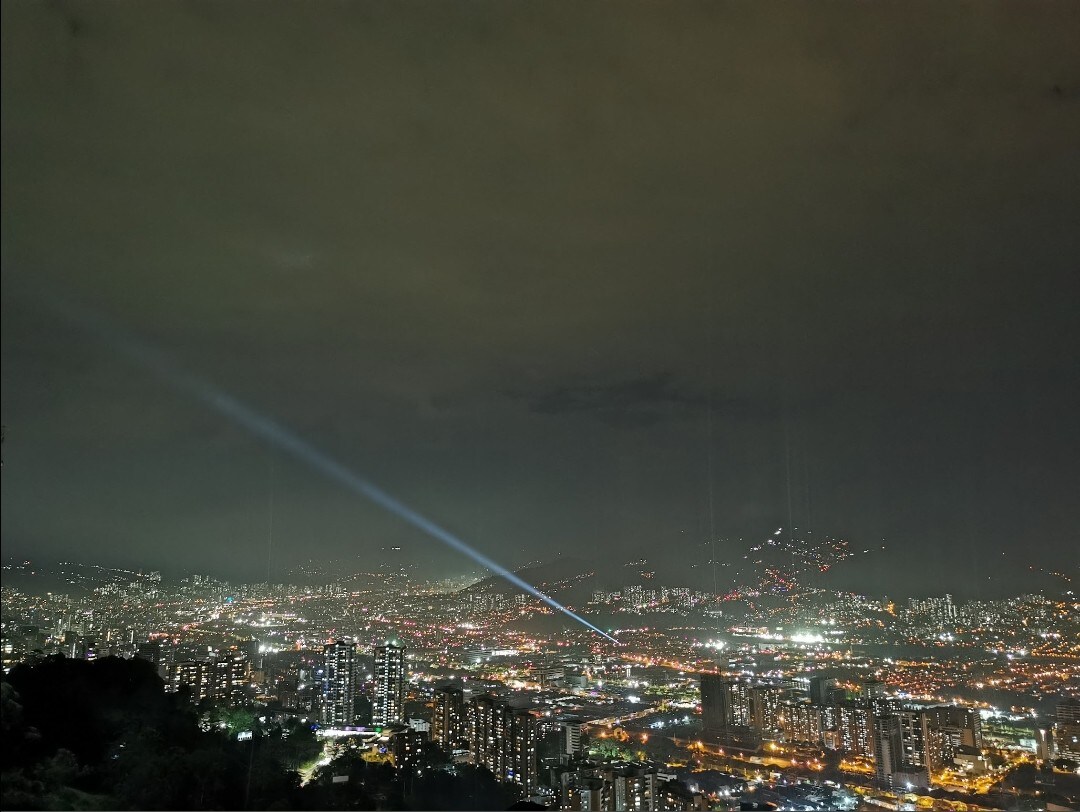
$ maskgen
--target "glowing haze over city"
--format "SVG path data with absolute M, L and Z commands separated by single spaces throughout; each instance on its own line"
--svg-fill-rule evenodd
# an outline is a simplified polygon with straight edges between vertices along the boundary
M 3 3 L 2 418 L 4 427 L 2 536 L 3 808 L 10 809 L 1068 810 L 1080 808 L 1080 502 L 1076 286 L 1080 255 L 1080 6 L 1073 4 L 400 3 L 30 2 Z

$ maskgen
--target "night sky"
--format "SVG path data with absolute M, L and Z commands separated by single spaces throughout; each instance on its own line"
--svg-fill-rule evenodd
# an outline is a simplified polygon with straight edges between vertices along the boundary
M 475 566 L 172 389 L 56 307 L 62 301 L 99 315 L 277 420 L 508 566 L 565 554 L 704 560 L 711 524 L 726 556 L 790 523 L 876 550 L 837 573 L 837 585 L 896 593 L 998 594 L 1027 583 L 1027 567 L 1076 567 L 1078 543 L 1080 176 L 1080 3 L 973 4 L 141 3 L 3 2 L 3 553 L 55 557 L 263 579 L 309 557 L 420 563 L 428 573 L 464 573 Z M 272 501 L 274 552 L 266 560 Z

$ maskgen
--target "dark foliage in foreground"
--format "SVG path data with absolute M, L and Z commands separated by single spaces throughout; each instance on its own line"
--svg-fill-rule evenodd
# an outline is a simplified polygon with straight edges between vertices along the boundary
M 339 756 L 302 787 L 298 767 L 315 759 L 321 749 L 310 727 L 295 722 L 261 725 L 253 711 L 235 710 L 221 713 L 222 723 L 207 731 L 200 728 L 195 711 L 183 694 L 168 694 L 152 666 L 145 661 L 107 658 L 91 662 L 54 657 L 15 667 L 0 685 L 2 705 L 2 798 L 2 809 L 136 809 L 155 810 L 220 809 L 284 810 L 295 809 L 504 809 L 516 800 L 485 771 L 471 768 L 450 773 L 434 763 L 405 777 L 388 764 L 366 764 L 354 752 Z M 242 742 L 235 740 L 236 720 L 254 728 L 254 739 Z

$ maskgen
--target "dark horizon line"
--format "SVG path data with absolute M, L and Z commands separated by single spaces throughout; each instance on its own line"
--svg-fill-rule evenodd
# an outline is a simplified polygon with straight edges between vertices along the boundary
M 120 572 L 128 572 L 145 576 L 157 571 L 164 579 L 177 582 L 193 576 L 204 576 L 235 586 L 261 584 L 273 586 L 290 586 L 325 585 L 334 581 L 318 580 L 318 576 L 313 576 L 298 572 L 295 580 L 283 581 L 222 576 L 207 571 L 166 566 L 158 567 L 146 565 L 138 566 L 54 558 L 36 559 L 8 553 L 4 555 L 3 567 L 28 563 L 47 570 L 64 564 Z M 909 591 L 905 589 L 891 596 L 906 598 L 939 597 L 948 594 L 959 602 L 967 602 L 992 599 L 981 596 L 966 597 L 963 589 L 936 591 Z M 1056 589 L 1048 585 L 1035 588 L 1021 588 L 1009 593 L 1009 597 L 1031 594 L 1049 595 L 1074 593 L 1067 583 Z M 499 576 L 489 572 L 474 572 L 440 578 L 427 574 L 422 579 L 428 581 L 448 580 L 458 577 L 476 576 L 476 580 L 465 588 Z M 836 588 L 813 588 L 814 592 L 833 594 L 860 594 L 870 597 L 891 598 L 887 592 L 860 592 L 854 589 Z M 347 578 L 367 573 L 380 574 L 378 570 L 356 570 L 343 575 Z M 313 563 L 328 565 L 343 559 L 326 558 L 317 560 L 311 559 Z M 1042 571 L 1048 578 L 1064 576 L 1062 572 Z M 684 586 L 676 583 L 662 584 L 656 586 Z M 698 591 L 709 593 L 709 589 L 690 587 Z M 419 568 L 419 564 L 411 563 L 408 568 Z M 1076 573 L 1080 577 L 1080 567 L 1075 567 Z M 554 559 L 539 564 L 553 563 Z

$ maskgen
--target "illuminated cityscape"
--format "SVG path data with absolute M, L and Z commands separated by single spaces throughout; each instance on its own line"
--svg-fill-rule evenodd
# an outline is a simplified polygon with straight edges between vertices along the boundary
M 726 809 L 751 799 L 780 808 L 812 809 L 939 805 L 1005 808 L 1004 797 L 1070 796 L 1080 779 L 1080 601 L 1070 590 L 985 601 L 957 601 L 948 595 L 904 600 L 799 587 L 769 596 L 752 583 L 719 595 L 677 585 L 629 583 L 620 589 L 591 589 L 591 573 L 579 572 L 544 585 L 554 597 L 588 596 L 572 610 L 603 625 L 617 643 L 577 625 L 551 632 L 552 608 L 526 593 L 511 594 L 499 578 L 456 582 L 413 579 L 404 571 L 342 573 L 333 583 L 234 583 L 199 575 L 178 579 L 69 562 L 50 568 L 28 561 L 7 563 L 2 609 L 4 669 L 55 655 L 94 661 L 110 657 L 149 659 L 168 691 L 181 692 L 207 725 L 221 706 L 251 708 L 262 719 L 309 722 L 321 743 L 315 768 L 347 753 L 409 772 L 479 764 L 523 799 L 562 809 Z M 1025 791 L 1012 779 L 1041 764 L 1050 771 Z M 64 583 L 68 589 L 32 590 L 26 585 Z M 623 568 L 639 576 L 646 563 L 635 559 Z M 435 763 L 424 743 L 437 747 Z
M 0 3 L 0 350 L 0 807 L 4 810 L 447 810 L 569 810 L 573 812 L 1080 812 L 1080 321 L 1075 293 L 1080 265 L 1080 2 L 1041 0 L 858 2 L 380 0 L 5 0 Z

